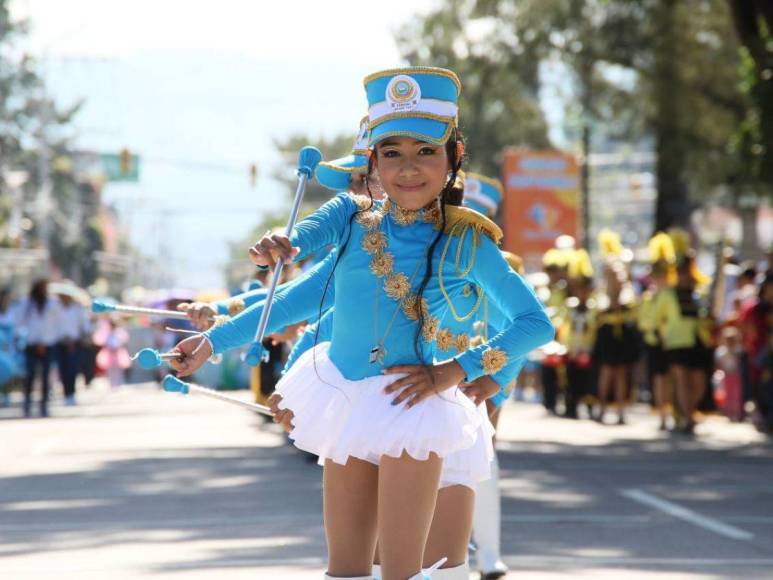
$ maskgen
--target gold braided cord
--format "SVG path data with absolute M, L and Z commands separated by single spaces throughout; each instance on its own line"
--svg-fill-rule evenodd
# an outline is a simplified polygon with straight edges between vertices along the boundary
M 375 145 L 379 141 L 392 137 L 409 137 L 435 145 L 443 145 L 447 142 L 455 128 L 455 123 L 449 123 L 447 126 L 445 131 L 441 137 L 437 138 L 433 138 L 417 131 L 397 130 L 391 130 L 382 135 L 378 136 L 378 141 L 374 143 L 371 140 L 371 145 Z
M 438 270 L 438 279 L 441 292 L 449 307 L 451 314 L 457 322 L 464 322 L 470 319 L 478 310 L 482 302 L 484 296 L 484 292 L 476 286 L 476 291 L 478 295 L 476 303 L 470 311 L 464 316 L 459 315 L 445 287 L 443 280 L 443 267 L 452 238 L 450 233 L 442 250 Z M 462 273 L 459 268 L 460 254 L 460 249 L 462 245 L 463 233 L 458 243 L 455 264 L 456 271 L 463 277 L 467 275 L 473 266 L 477 247 L 477 237 L 473 228 L 473 236 L 471 258 L 467 270 Z M 463 227 L 465 232 L 471 225 L 456 223 L 452 230 L 453 232 L 459 227 Z
M 407 111 L 403 112 L 398 112 L 385 115 L 369 122 L 369 128 L 371 131 L 377 127 L 389 121 L 407 119 L 423 119 L 455 125 L 456 121 L 456 117 L 445 116 L 432 113 L 413 111 Z
M 363 80 L 363 86 L 367 87 L 369 83 L 380 78 L 390 76 L 407 75 L 409 76 L 426 74 L 438 76 L 443 76 L 452 80 L 455 84 L 460 95 L 462 87 L 458 77 L 454 72 L 444 68 L 436 67 L 416 66 L 418 67 L 408 67 L 389 69 L 376 72 L 366 76 Z
M 350 167 L 344 167 L 340 165 L 336 165 L 329 162 L 322 162 L 318 165 L 321 166 L 326 167 L 332 170 L 341 172 L 346 173 L 367 173 L 367 165 L 356 166 Z
M 363 211 L 358 216 L 358 221 L 368 233 L 363 238 L 361 245 L 362 249 L 373 257 L 371 261 L 370 270 L 376 277 L 385 278 L 383 288 L 387 296 L 397 301 L 399 306 L 409 320 L 418 319 L 418 309 L 412 317 L 410 304 L 416 302 L 417 296 L 410 291 L 410 280 L 404 273 L 394 273 L 394 259 L 391 253 L 385 251 L 388 241 L 384 233 L 376 229 L 382 219 L 390 210 L 391 204 L 387 205 L 388 201 L 379 208 L 371 208 Z M 425 341 L 429 343 L 436 341 L 439 332 L 451 334 L 448 330 L 440 327 L 440 320 L 427 312 L 421 332 Z M 459 345 L 469 345 L 469 337 L 463 332 L 453 338 L 460 353 Z M 362 196 L 350 194 L 351 198 L 358 207 L 362 207 L 369 199 Z M 435 222 L 435 217 L 432 212 L 434 206 L 424 211 L 423 217 L 425 221 Z M 418 219 L 420 210 L 415 210 L 415 216 L 413 220 Z M 481 291 L 475 309 L 476 311 L 482 296 Z M 401 209 L 395 205 L 395 210 Z
M 467 276 L 473 267 L 479 240 L 479 234 L 477 229 L 473 227 L 472 240 L 472 247 L 470 259 L 466 268 L 460 268 L 461 255 L 464 237 L 471 226 L 465 223 L 462 227 L 462 232 L 459 237 L 455 259 L 455 270 L 458 275 L 463 278 Z

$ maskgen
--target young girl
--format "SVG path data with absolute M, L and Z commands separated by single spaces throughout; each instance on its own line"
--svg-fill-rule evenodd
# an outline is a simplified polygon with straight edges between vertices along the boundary
M 377 536 L 384 580 L 421 578 L 422 557 L 433 513 L 444 458 L 474 446 L 482 421 L 472 402 L 456 387 L 460 382 L 511 371 L 518 358 L 553 338 L 553 329 L 538 300 L 522 279 L 509 268 L 487 232 L 496 230 L 480 215 L 446 205 L 464 149 L 456 131 L 456 107 L 460 84 L 454 73 L 442 69 L 418 68 L 386 71 L 369 76 L 365 81 L 369 104 L 371 159 L 388 199 L 383 202 L 341 194 L 297 225 L 291 239 L 277 236 L 263 238 L 250 253 L 258 266 L 270 266 L 277 257 L 298 257 L 332 242 L 339 247 L 335 269 L 335 314 L 330 341 L 306 352 L 280 383 L 281 407 L 293 411 L 293 439 L 298 447 L 317 454 L 324 463 L 324 508 L 329 557 L 329 577 L 369 577 Z M 486 344 L 470 348 L 446 362 L 433 364 L 433 346 L 450 297 L 460 295 L 471 282 L 484 289 L 512 322 Z M 443 243 L 450 235 L 461 240 L 456 255 L 442 254 Z M 209 335 L 214 351 L 219 351 L 217 328 Z
M 606 295 L 602 297 L 602 306 L 596 316 L 596 341 L 592 358 L 599 364 L 598 390 L 600 403 L 600 410 L 596 420 L 603 424 L 607 405 L 612 393 L 617 408 L 619 425 L 625 424 L 625 410 L 629 397 L 628 389 L 631 367 L 638 359 L 636 327 L 637 314 L 633 302 L 633 295 L 629 287 L 627 271 L 622 259 L 623 249 L 617 234 L 608 230 L 602 230 L 599 235 L 600 250 L 608 262 L 605 266 L 606 282 Z

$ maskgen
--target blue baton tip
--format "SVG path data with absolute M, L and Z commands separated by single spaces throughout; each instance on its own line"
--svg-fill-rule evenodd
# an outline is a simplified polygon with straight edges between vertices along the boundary
M 115 305 L 109 304 L 103 301 L 99 300 L 92 300 L 92 304 L 91 308 L 93 313 L 100 313 L 111 312 L 115 310 Z
M 172 375 L 167 375 L 163 380 L 162 384 L 163 388 L 167 392 L 178 392 L 182 394 L 189 394 L 189 385 L 183 381 L 176 377 Z
M 145 348 L 138 352 L 136 356 L 136 359 L 140 367 L 146 370 L 156 368 L 162 364 L 162 360 L 157 351 L 151 348 Z
M 318 148 L 307 146 L 300 149 L 298 160 L 298 172 L 306 175 L 310 178 L 312 177 L 318 165 L 322 159 L 322 155 Z
M 262 362 L 264 358 L 264 349 L 263 345 L 259 342 L 254 342 L 250 347 L 245 356 L 245 361 L 249 366 L 254 367 L 258 366 Z

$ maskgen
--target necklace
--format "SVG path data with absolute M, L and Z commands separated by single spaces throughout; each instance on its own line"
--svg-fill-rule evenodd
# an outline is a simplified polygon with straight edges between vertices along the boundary
M 374 342 L 375 346 L 370 350 L 369 363 L 374 364 L 383 364 L 385 358 L 387 353 L 384 343 L 389 335 L 398 313 L 404 306 L 405 298 L 399 299 L 394 309 L 391 317 L 383 334 L 379 340 L 378 335 L 378 331 L 379 325 L 378 321 L 379 311 L 379 299 L 377 290 L 374 302 Z M 409 289 L 411 287 L 422 263 L 421 258 L 417 263 L 415 268 L 411 276 L 408 280 Z M 426 251 L 429 246 L 428 243 L 424 253 L 426 256 Z M 376 287 L 378 288 L 378 281 Z
M 369 361 L 373 364 L 383 361 L 386 355 L 384 343 L 400 309 L 409 320 L 416 321 L 423 319 L 421 334 L 424 341 L 428 343 L 436 342 L 441 351 L 447 351 L 453 348 L 459 353 L 469 349 L 470 337 L 465 331 L 455 335 L 448 329 L 440 327 L 440 320 L 431 314 L 426 300 L 417 296 L 411 292 L 413 281 L 421 264 L 421 259 L 417 264 L 416 270 L 410 278 L 403 273 L 394 271 L 394 255 L 386 250 L 388 241 L 380 226 L 386 215 L 390 215 L 398 226 L 409 226 L 418 221 L 429 223 L 438 228 L 441 220 L 440 205 L 438 199 L 427 207 L 417 210 L 404 210 L 387 199 L 379 207 L 371 204 L 370 199 L 364 196 L 351 196 L 359 210 L 355 219 L 366 232 L 361 242 L 361 248 L 372 257 L 369 270 L 378 279 L 383 279 L 383 290 L 391 298 L 398 302 L 382 339 L 378 340 L 378 300 L 376 301 L 374 315 L 374 346 L 370 349 Z M 465 316 L 466 321 L 474 312 Z M 480 295 L 475 311 L 480 304 Z M 427 249 L 431 243 L 429 239 Z

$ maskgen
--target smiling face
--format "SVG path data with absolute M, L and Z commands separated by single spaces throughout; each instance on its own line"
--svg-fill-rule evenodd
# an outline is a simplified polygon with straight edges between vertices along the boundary
M 375 162 L 382 188 L 393 202 L 404 209 L 414 210 L 423 208 L 439 196 L 448 179 L 448 173 L 451 169 L 445 146 L 432 144 L 409 137 L 390 137 L 376 145 Z

